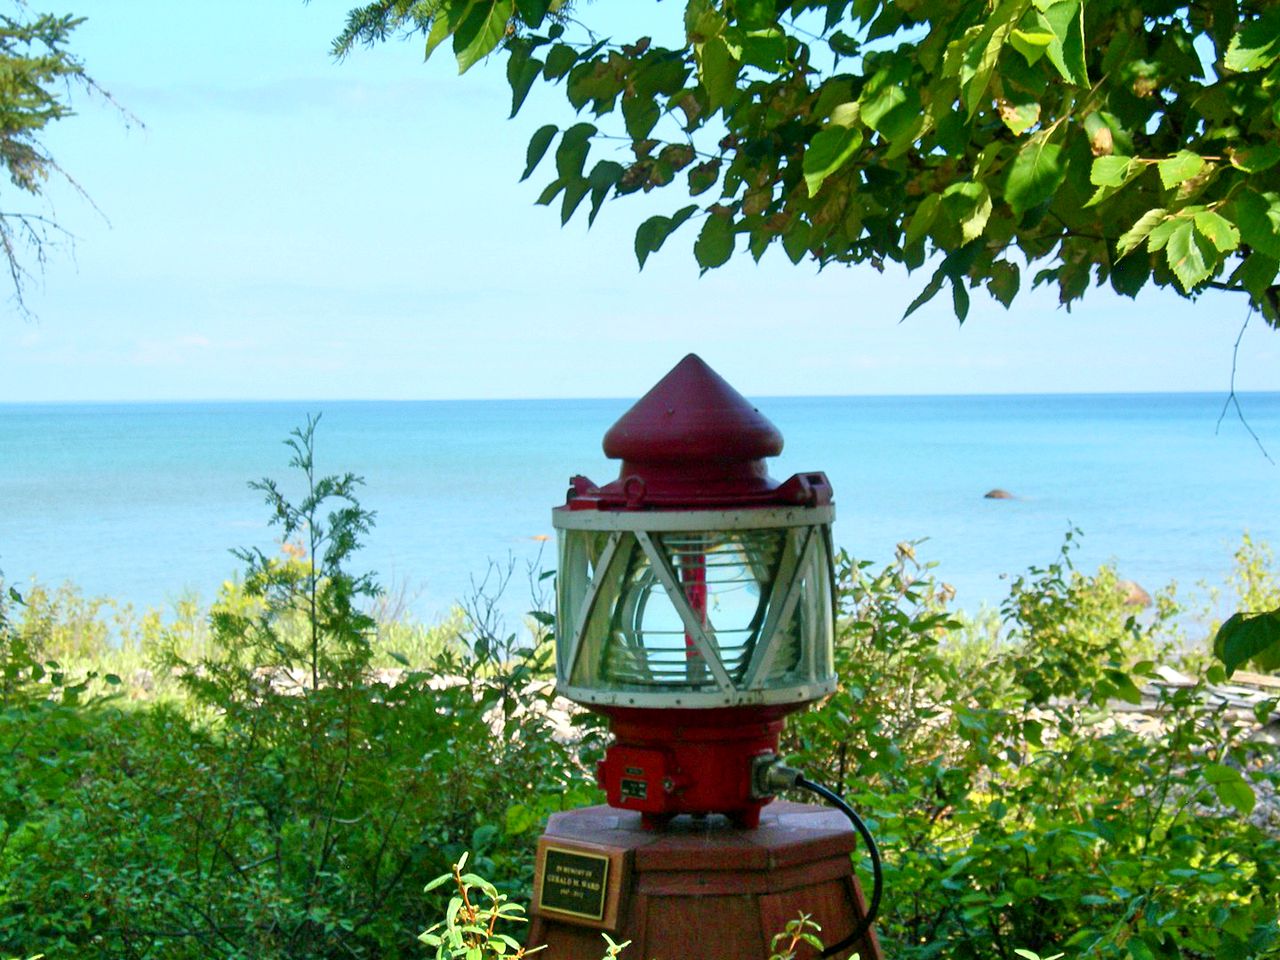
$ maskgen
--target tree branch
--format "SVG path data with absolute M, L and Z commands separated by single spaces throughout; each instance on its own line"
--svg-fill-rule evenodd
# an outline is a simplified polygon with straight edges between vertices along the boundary
M 1253 315 L 1255 308 L 1251 304 L 1233 346 L 1230 390 L 1215 426 L 1215 435 L 1217 435 L 1227 411 L 1230 406 L 1234 406 L 1239 420 L 1252 438 L 1265 458 L 1274 465 L 1275 461 L 1270 455 L 1256 433 L 1246 419 L 1238 399 L 1235 385 L 1236 379 L 1239 348 L 1244 334 Z

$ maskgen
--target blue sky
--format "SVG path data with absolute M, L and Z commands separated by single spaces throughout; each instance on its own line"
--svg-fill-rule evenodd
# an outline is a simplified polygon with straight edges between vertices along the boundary
M 642 392 L 686 352 L 695 350 L 749 395 L 1226 390 L 1245 302 L 1222 294 L 1192 302 L 1153 292 L 1133 302 L 1095 290 L 1069 315 L 1046 290 L 1019 299 L 1011 312 L 977 295 L 967 324 L 958 328 L 945 295 L 901 324 L 898 319 L 928 277 L 889 270 L 795 267 L 776 250 L 757 267 L 746 257 L 700 278 L 690 252 L 694 230 L 679 234 L 639 273 L 632 251 L 632 230 L 645 215 L 676 206 L 677 197 L 608 203 L 590 232 L 583 218 L 561 229 L 557 212 L 533 204 L 547 175 L 518 184 L 528 135 L 542 122 L 568 119 L 556 94 L 536 94 L 517 121 L 506 121 L 509 99 L 499 58 L 459 78 L 446 50 L 424 66 L 420 40 L 391 44 L 336 64 L 327 51 L 351 0 L 225 0 L 201 5 L 141 0 L 79 0 L 70 9 L 88 18 L 76 40 L 91 73 L 140 124 L 97 99 L 77 94 L 78 115 L 58 125 L 48 141 L 57 159 L 91 197 L 100 214 L 62 184 L 50 188 L 54 214 L 78 236 L 73 250 L 58 251 L 28 298 L 34 320 L 8 308 L 0 320 L 0 401 L 631 396 Z M 1255 321 L 1242 341 L 1238 388 L 1278 390 L 1277 338 Z M 598 4 L 585 8 L 589 17 L 615 17 L 619 34 L 679 22 L 676 4 Z

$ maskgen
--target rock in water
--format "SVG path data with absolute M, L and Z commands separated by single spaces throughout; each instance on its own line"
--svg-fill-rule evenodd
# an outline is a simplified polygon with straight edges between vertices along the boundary
M 1135 582 L 1130 580 L 1119 580 L 1116 585 L 1122 596 L 1125 605 L 1143 608 L 1149 607 L 1152 603 L 1152 597 L 1145 589 Z
M 1012 493 L 1000 488 L 995 488 L 984 494 L 984 498 L 988 499 L 1007 500 L 1017 499 Z

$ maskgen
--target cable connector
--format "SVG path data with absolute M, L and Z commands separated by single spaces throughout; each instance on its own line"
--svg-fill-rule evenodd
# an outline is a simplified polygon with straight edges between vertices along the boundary
M 784 764 L 776 754 L 768 753 L 754 757 L 752 761 L 751 782 L 752 786 L 751 795 L 753 799 L 771 798 L 780 791 L 794 787 L 802 776 L 802 772 Z

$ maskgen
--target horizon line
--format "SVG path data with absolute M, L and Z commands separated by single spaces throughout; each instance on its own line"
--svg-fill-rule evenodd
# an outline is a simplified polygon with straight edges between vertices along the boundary
M 1 407 L 38 406 L 82 406 L 143 405 L 172 406 L 187 404 L 220 404 L 379 403 L 483 403 L 526 402 L 533 403 L 623 401 L 639 399 L 637 395 L 587 396 L 436 397 L 235 397 L 93 398 L 38 400 L 0 400 Z M 1035 392 L 1025 391 L 956 393 L 861 393 L 839 394 L 744 394 L 748 399 L 769 400 L 877 399 L 966 399 L 1188 396 L 1219 397 L 1228 403 L 1233 393 L 1236 397 L 1279 395 L 1280 390 L 1166 390 L 1096 390 Z

